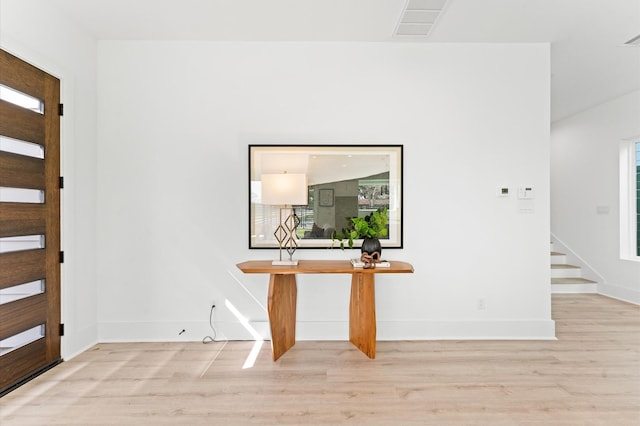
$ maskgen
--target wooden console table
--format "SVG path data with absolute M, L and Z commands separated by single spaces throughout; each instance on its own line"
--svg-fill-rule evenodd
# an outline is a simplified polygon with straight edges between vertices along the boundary
M 298 266 L 273 266 L 270 261 L 248 261 L 237 264 L 237 267 L 245 273 L 265 273 L 270 275 L 268 298 L 268 311 L 271 333 L 272 354 L 274 362 L 295 344 L 296 310 L 297 293 L 296 274 L 348 274 L 352 275 L 349 314 L 349 338 L 354 345 L 370 358 L 375 358 L 376 338 L 375 293 L 374 274 L 389 273 L 413 273 L 413 266 L 407 262 L 390 261 L 391 266 L 371 269 L 354 268 L 348 260 L 300 260 Z

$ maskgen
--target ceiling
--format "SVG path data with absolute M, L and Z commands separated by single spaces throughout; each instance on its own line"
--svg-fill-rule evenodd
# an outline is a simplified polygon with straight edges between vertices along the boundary
M 427 37 L 402 37 L 393 35 L 407 0 L 47 0 L 57 5 L 98 39 L 151 40 L 272 41 L 320 41 L 418 43 L 532 43 L 551 42 L 551 77 L 552 121 L 558 120 L 634 90 L 640 89 L 640 46 L 624 46 L 624 42 L 640 34 L 640 0 L 448 0 L 441 14 Z M 433 0 L 410 0 L 427 3 Z

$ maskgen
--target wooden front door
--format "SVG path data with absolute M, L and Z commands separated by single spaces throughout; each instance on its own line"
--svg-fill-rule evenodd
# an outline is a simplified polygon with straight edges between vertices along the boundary
M 60 304 L 60 80 L 0 49 L 0 395 L 61 361 L 60 348 L 61 323 Z

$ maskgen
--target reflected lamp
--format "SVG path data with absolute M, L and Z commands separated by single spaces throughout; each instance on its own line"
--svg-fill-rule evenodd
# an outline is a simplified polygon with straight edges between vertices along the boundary
M 285 172 L 278 174 L 262 174 L 261 179 L 261 196 L 262 204 L 276 206 L 280 206 L 279 218 L 279 222 L 274 234 L 279 246 L 279 259 L 272 262 L 273 265 L 283 265 L 296 266 L 299 262 L 293 259 L 293 255 L 298 246 L 297 239 L 296 230 L 300 222 L 293 207 L 295 205 L 304 205 L 308 204 L 308 189 L 307 176 L 304 174 L 290 173 Z M 283 246 L 289 255 L 289 260 L 283 260 L 282 256 Z

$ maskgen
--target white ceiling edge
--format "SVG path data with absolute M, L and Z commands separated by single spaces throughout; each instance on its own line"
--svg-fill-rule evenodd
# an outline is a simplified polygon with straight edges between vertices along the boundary
M 606 5 L 600 0 L 449 0 L 428 37 L 396 37 L 394 31 L 408 0 L 0 0 L 3 3 L 28 1 L 56 6 L 98 40 L 183 40 L 281 42 L 380 42 L 403 43 L 549 43 L 551 47 L 551 120 L 556 121 L 640 88 L 640 48 L 623 44 L 640 33 L 640 0 L 607 0 Z

